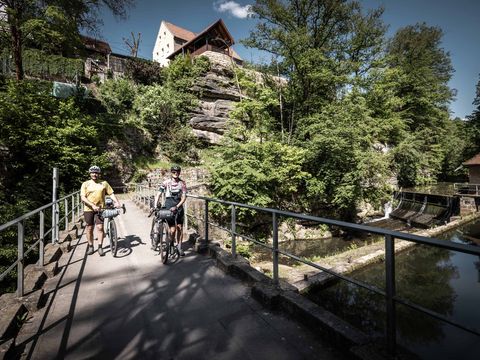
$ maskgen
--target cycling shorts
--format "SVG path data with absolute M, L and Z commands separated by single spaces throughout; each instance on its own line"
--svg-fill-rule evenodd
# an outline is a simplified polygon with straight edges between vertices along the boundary
M 89 211 L 85 211 L 84 213 L 84 217 L 86 224 L 87 225 L 91 226 L 95 224 L 103 224 L 103 219 L 97 212 Z
M 176 216 L 166 220 L 169 226 L 175 226 L 175 222 L 178 225 L 183 225 L 184 223 L 184 210 L 183 206 L 178 209 L 175 215 Z

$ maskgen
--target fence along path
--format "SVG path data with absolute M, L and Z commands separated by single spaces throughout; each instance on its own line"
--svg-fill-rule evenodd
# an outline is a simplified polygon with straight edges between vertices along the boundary
M 45 289 L 49 296 L 46 306 L 33 314 L 22 328 L 16 339 L 17 348 L 23 348 L 22 358 L 35 359 L 69 358 L 142 359 L 294 359 L 304 358 L 338 359 L 342 357 L 296 323 L 265 310 L 249 296 L 250 290 L 238 280 L 227 276 L 214 266 L 213 260 L 187 249 L 186 255 L 176 263 L 164 266 L 150 249 L 149 240 L 150 220 L 130 201 L 126 200 L 127 214 L 116 218 L 120 238 L 117 258 L 112 258 L 108 250 L 103 258 L 96 253 L 86 257 L 86 239 L 84 234 L 72 244 L 74 249 L 62 257 L 62 272 L 46 282 Z

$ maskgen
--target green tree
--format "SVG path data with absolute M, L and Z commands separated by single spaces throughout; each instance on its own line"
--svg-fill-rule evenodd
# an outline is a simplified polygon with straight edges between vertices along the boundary
M 441 175 L 442 167 L 444 170 L 450 142 L 445 139 L 452 140 L 447 130 L 452 126 L 448 110 L 448 105 L 455 95 L 455 91 L 449 88 L 448 83 L 453 73 L 449 53 L 441 49 L 442 30 L 422 23 L 400 29 L 390 41 L 387 48 L 389 65 L 401 72 L 395 95 L 402 100 L 398 111 L 398 115 L 407 127 L 410 133 L 396 151 L 394 158 L 398 172 L 399 184 L 403 186 L 409 186 L 434 182 Z M 401 150 L 406 153 L 400 155 Z
M 51 83 L 37 83 L 8 81 L 0 99 L 0 126 L 2 130 L 0 137 L 0 144 L 5 161 L 0 180 L 0 194 L 2 201 L 10 205 L 25 204 L 30 209 L 44 204 L 50 199 L 51 171 L 52 167 L 58 167 L 62 174 L 62 182 L 65 192 L 75 188 L 92 161 L 99 156 L 97 131 L 92 118 L 81 111 L 74 98 L 59 100 L 50 96 Z M 24 209 L 18 209 L 20 215 Z
M 290 115 L 299 118 L 310 113 L 311 109 L 317 109 L 336 99 L 346 87 L 354 74 L 359 75 L 368 70 L 380 50 L 385 28 L 380 19 L 383 9 L 378 9 L 363 15 L 358 2 L 338 0 L 302 0 L 298 1 L 258 0 L 252 8 L 259 20 L 256 30 L 252 31 L 249 38 L 245 41 L 246 45 L 270 52 L 280 60 L 279 67 L 284 75 L 290 80 L 286 94 L 290 96 L 291 106 Z
M 448 106 L 455 95 L 455 91 L 449 88 L 448 83 L 452 76 L 454 71 L 451 64 L 450 55 L 441 48 L 442 30 L 437 27 L 431 27 L 424 23 L 399 29 L 387 47 L 389 65 L 394 68 L 400 69 L 404 74 L 398 86 L 397 95 L 404 100 L 400 110 L 402 118 L 412 131 L 426 127 L 443 127 L 443 122 L 448 118 Z
M 99 87 L 99 98 L 109 113 L 114 114 L 118 116 L 123 114 L 124 115 L 133 108 L 133 104 L 135 100 L 137 92 L 137 89 L 135 85 L 132 81 L 125 79 L 119 79 L 115 80 L 111 79 L 106 81 Z
M 97 30 L 101 22 L 98 18 L 98 13 L 101 7 L 107 7 L 116 17 L 125 17 L 127 8 L 132 4 L 133 0 L 49 0 L 45 1 L 27 0 L 0 0 L 0 27 L 8 31 L 0 31 L 1 43 L 8 45 L 14 61 L 17 80 L 23 79 L 24 75 L 22 60 L 22 51 L 25 44 L 46 50 L 57 50 L 64 54 L 79 44 L 79 29 L 92 30 Z
M 145 59 L 136 58 L 134 59 L 129 59 L 126 64 L 125 76 L 133 81 L 138 84 L 146 85 L 150 85 L 157 84 L 162 85 L 165 81 L 165 70 L 159 63 L 152 61 L 145 60 Z
M 212 165 L 211 174 L 212 191 L 217 198 L 259 206 L 281 208 L 294 211 L 300 209 L 300 199 L 310 175 L 302 169 L 305 158 L 305 150 L 300 148 L 272 141 L 266 141 L 262 143 L 255 141 L 249 141 L 244 143 L 233 142 L 219 149 L 218 158 Z M 262 215 L 247 211 L 241 210 L 239 216 L 240 221 L 251 221 L 252 225 L 256 223 L 255 218 Z

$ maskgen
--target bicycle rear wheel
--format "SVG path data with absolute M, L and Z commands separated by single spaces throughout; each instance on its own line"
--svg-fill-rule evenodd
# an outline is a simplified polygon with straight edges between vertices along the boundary
M 109 231 L 110 245 L 111 254 L 114 258 L 116 256 L 118 245 L 118 239 L 116 225 L 114 220 L 113 219 L 109 221 L 108 230 Z
M 161 234 L 160 241 L 161 239 L 160 248 L 160 253 L 163 264 L 166 264 L 168 260 L 170 239 L 170 235 L 169 228 L 168 224 L 164 221 L 161 227 Z

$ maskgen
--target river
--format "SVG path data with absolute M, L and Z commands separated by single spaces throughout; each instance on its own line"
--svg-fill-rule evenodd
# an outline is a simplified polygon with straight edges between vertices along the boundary
M 398 296 L 441 314 L 449 319 L 480 332 L 480 312 L 477 308 L 480 304 L 480 261 L 479 257 L 431 247 L 418 245 L 412 249 L 396 256 L 396 284 Z M 423 359 L 478 359 L 480 355 L 480 338 L 465 331 L 460 330 L 399 304 L 397 308 L 397 343 Z M 380 336 L 384 333 L 385 303 L 383 298 L 365 290 L 344 282 L 340 282 L 324 290 L 312 291 L 309 295 L 310 299 L 325 307 L 372 336 Z M 438 238 L 461 243 L 472 244 L 472 239 L 480 238 L 480 220 L 444 234 Z M 350 276 L 384 289 L 385 285 L 384 263 L 380 263 L 355 272 Z

